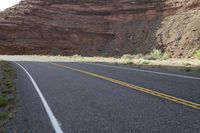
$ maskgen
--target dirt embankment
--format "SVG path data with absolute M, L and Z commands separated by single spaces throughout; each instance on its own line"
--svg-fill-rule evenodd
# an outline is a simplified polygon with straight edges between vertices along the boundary
M 126 54 L 149 53 L 152 49 L 157 48 L 169 53 L 173 57 L 190 57 L 200 46 L 200 4 L 199 0 L 102 0 L 100 1 L 94 0 L 24 0 L 19 4 L 0 13 L 0 54 L 55 54 L 70 55 L 79 54 L 88 56 L 92 56 L 96 55 L 101 56 L 113 56 Z

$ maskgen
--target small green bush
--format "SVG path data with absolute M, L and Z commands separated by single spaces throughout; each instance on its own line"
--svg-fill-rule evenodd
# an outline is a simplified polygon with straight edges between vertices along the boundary
M 124 55 L 120 58 L 125 59 L 130 59 L 130 60 L 134 58 L 133 55 L 127 54 Z
M 151 53 L 150 54 L 149 59 L 156 60 L 158 59 L 165 60 L 169 58 L 169 55 L 167 53 L 163 53 L 162 51 L 157 49 L 153 49 Z
M 134 63 L 130 61 L 125 64 L 131 65 Z
M 144 61 L 139 64 L 143 65 L 147 65 L 151 63 L 147 61 L 146 61 Z
M 55 47 L 53 48 L 51 48 L 50 54 L 54 56 L 61 54 L 61 50 L 59 48 Z
M 190 72 L 191 71 L 191 67 L 189 67 L 185 68 L 186 73 L 187 72 Z
M 7 99 L 1 96 L 0 99 L 0 106 L 3 106 L 7 105 L 8 102 Z
M 135 59 L 143 59 L 144 57 L 144 55 L 142 54 L 136 54 L 135 57 Z
M 191 66 L 191 63 L 181 63 L 187 67 Z
M 71 56 L 71 58 L 77 58 L 79 59 L 84 58 L 80 55 L 76 54 L 76 55 Z
M 0 112 L 0 120 L 2 120 L 6 119 L 9 113 L 7 112 Z
M 200 49 L 196 51 L 194 55 L 195 58 L 200 59 Z

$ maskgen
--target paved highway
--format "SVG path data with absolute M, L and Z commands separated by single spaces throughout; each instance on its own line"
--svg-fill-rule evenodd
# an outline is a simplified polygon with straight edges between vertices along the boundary
M 37 62 L 20 61 L 12 63 L 17 72 L 17 84 L 19 100 L 19 107 L 15 117 L 16 131 L 21 132 L 29 131 L 32 133 L 200 133 L 200 75 L 180 72 L 153 70 L 145 70 L 134 68 L 128 68 L 125 66 L 119 66 L 99 64 L 90 63 L 68 62 Z

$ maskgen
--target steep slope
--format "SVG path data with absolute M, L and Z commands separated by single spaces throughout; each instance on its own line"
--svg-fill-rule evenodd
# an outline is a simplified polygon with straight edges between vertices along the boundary
M 121 55 L 127 53 L 135 54 L 140 53 L 147 53 L 154 48 L 159 48 L 167 52 L 174 57 L 189 57 L 196 49 L 200 47 L 200 34 L 199 36 L 200 28 L 200 10 L 199 12 L 200 2 L 197 0 L 98 0 L 26 0 L 19 2 L 21 3 L 0 13 L 0 54 L 58 54 L 69 55 L 78 54 L 90 56 L 97 55 Z

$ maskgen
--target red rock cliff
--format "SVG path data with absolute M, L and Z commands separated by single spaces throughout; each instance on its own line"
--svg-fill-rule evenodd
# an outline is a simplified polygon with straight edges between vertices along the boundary
M 181 29 L 177 30 L 173 28 L 187 28 L 178 26 L 173 27 L 173 25 L 182 25 L 185 21 L 185 25 L 191 24 L 193 20 L 198 21 L 200 2 L 197 0 L 24 0 L 19 4 L 0 13 L 0 54 L 58 54 L 69 55 L 78 54 L 90 56 L 97 55 L 120 55 L 128 53 L 132 54 L 143 53 L 147 53 L 154 48 L 159 48 L 175 57 L 182 56 L 189 56 L 200 46 L 199 42 L 200 38 L 199 32 L 200 30 L 198 27 L 193 29 L 193 33 L 186 36 L 185 33 L 176 33 Z M 190 35 L 197 37 L 191 40 Z M 186 22 L 186 18 L 191 20 Z

